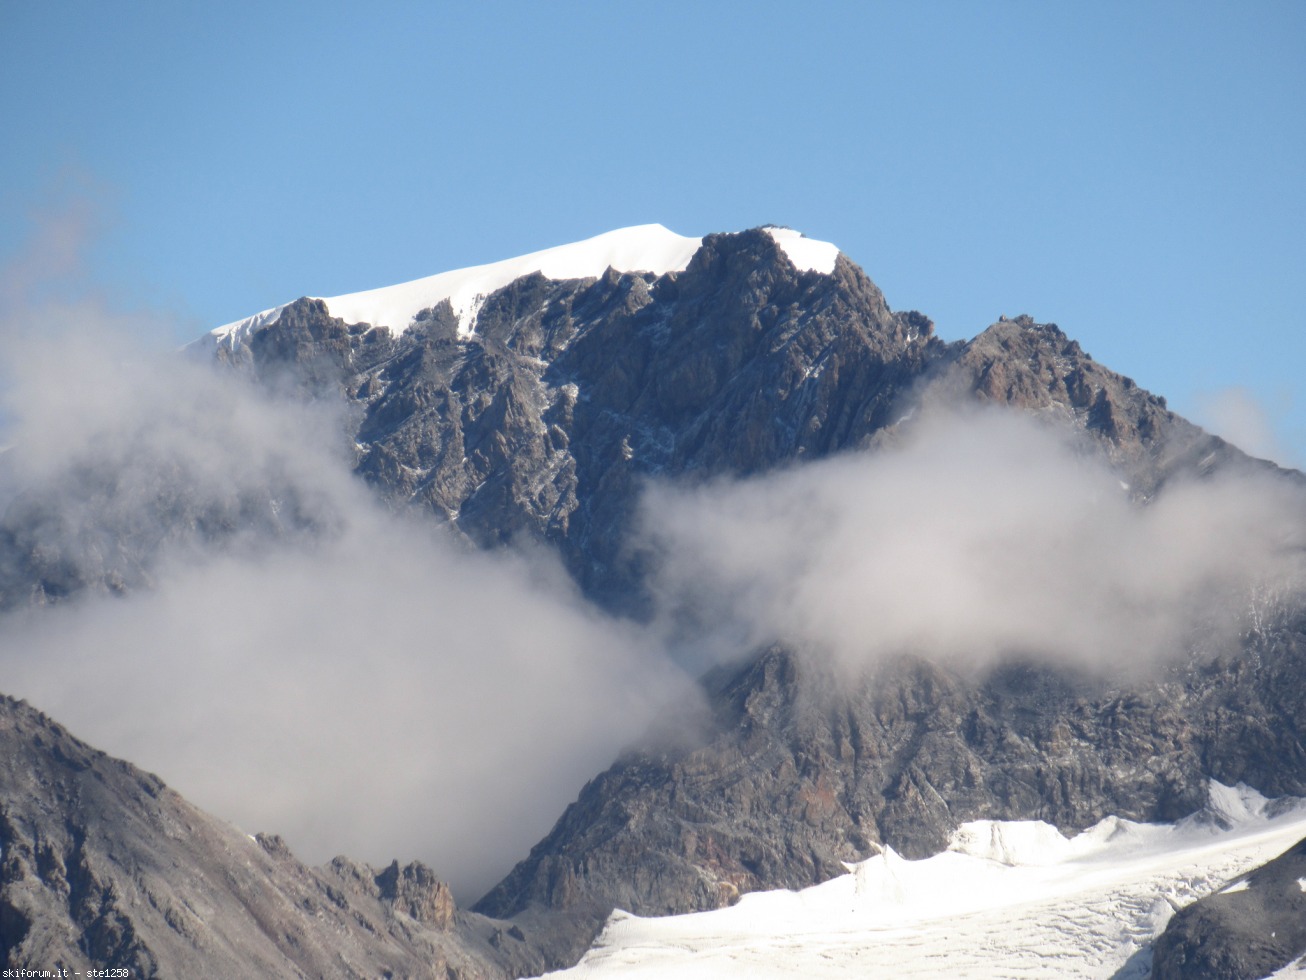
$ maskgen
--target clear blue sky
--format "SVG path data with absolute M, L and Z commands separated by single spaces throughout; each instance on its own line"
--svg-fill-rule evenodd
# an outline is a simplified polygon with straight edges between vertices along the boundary
M 72 185 L 91 190 L 100 219 L 89 257 L 91 276 L 121 302 L 176 312 L 178 339 L 304 294 L 331 295 L 398 282 L 650 221 L 689 235 L 778 222 L 837 244 L 882 287 L 892 307 L 925 311 L 945 339 L 969 338 L 1003 313 L 1056 321 L 1099 360 L 1168 398 L 1175 409 L 1210 422 L 1210 396 L 1231 385 L 1246 388 L 1269 414 L 1286 461 L 1306 464 L 1306 302 L 1306 3 L 1272 3 L 762 3 L 184 3 L 0 0 L 0 255 L 15 255 L 33 220 Z

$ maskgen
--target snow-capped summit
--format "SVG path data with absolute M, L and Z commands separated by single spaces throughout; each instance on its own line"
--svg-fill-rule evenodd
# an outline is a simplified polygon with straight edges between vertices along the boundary
M 838 247 L 830 243 L 808 238 L 801 233 L 792 229 L 776 226 L 766 226 L 764 229 L 800 271 L 812 271 L 827 275 L 832 274 L 839 252 Z
M 538 272 L 552 279 L 599 277 L 610 267 L 622 271 L 647 271 L 658 275 L 685 269 L 702 239 L 679 235 L 656 223 L 614 230 L 588 239 L 492 263 L 444 272 L 414 281 L 322 299 L 332 315 L 351 323 L 369 323 L 402 334 L 420 311 L 448 299 L 459 321 L 461 334 L 469 335 L 474 329 L 476 311 L 486 296 L 520 277 Z M 217 343 L 236 346 L 251 333 L 274 321 L 286 304 L 214 329 L 210 335 Z
M 395 334 L 405 331 L 419 312 L 448 299 L 459 322 L 461 337 L 473 334 L 479 307 L 487 296 L 523 276 L 538 272 L 553 280 L 599 277 L 610 267 L 620 272 L 648 272 L 658 275 L 685 270 L 703 239 L 679 235 L 659 224 L 647 224 L 614 230 L 582 241 L 550 248 L 497 262 L 444 272 L 409 282 L 322 299 L 332 315 L 350 323 L 364 323 L 387 327 Z M 767 227 L 767 231 L 799 270 L 831 273 L 839 249 L 832 244 L 805 238 L 801 233 L 785 228 Z M 264 326 L 274 323 L 287 303 L 214 329 L 206 339 L 220 346 L 235 347 Z

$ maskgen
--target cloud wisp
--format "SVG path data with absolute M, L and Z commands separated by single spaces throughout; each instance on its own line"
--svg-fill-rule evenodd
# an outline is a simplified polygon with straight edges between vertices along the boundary
M 658 568 L 655 584 L 670 632 L 697 647 L 699 659 L 714 660 L 775 638 L 829 652 L 851 667 L 903 652 L 964 664 L 985 664 L 1014 653 L 1112 673 L 1157 664 L 1187 651 L 1199 634 L 1209 646 L 1241 629 L 1251 595 L 1283 594 L 1302 585 L 1306 530 L 1301 494 L 1281 480 L 1244 475 L 1173 485 L 1146 507 L 1135 502 L 1102 461 L 1076 451 L 1044 425 L 1010 412 L 934 410 L 916 424 L 901 447 L 873 454 L 852 454 L 761 477 L 688 488 L 665 484 L 651 487 L 643 505 L 642 534 Z
M 282 832 L 302 856 L 318 862 L 341 852 L 379 863 L 396 856 L 426 859 L 467 898 L 493 883 L 545 833 L 582 784 L 650 723 L 666 698 L 682 693 L 683 677 L 621 627 L 592 613 L 567 587 L 558 568 L 547 559 L 463 552 L 428 531 L 386 518 L 374 522 L 352 518 L 348 529 L 331 541 L 195 560 L 193 555 L 159 570 L 159 586 L 121 600 L 98 600 L 11 618 L 5 626 L 0 664 L 6 690 L 26 697 L 96 745 L 159 773 L 192 800 L 246 828 Z
M 1232 386 L 1199 395 L 1197 400 L 1198 420 L 1205 427 L 1254 456 L 1273 461 L 1286 466 L 1300 466 L 1300 461 L 1293 455 L 1291 434 L 1281 431 L 1292 401 L 1285 392 L 1267 403 L 1246 387 Z

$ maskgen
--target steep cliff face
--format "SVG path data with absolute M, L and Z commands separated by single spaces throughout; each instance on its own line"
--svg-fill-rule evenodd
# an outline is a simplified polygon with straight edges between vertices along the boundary
M 1174 821 L 1204 805 L 1207 777 L 1265 787 L 1270 794 L 1306 792 L 1306 733 L 1297 673 L 1306 667 L 1306 620 L 1297 619 L 1214 661 L 1177 668 L 1165 679 L 1126 687 L 1044 666 L 1013 664 L 991 669 L 978 678 L 910 658 L 886 664 L 851 681 L 822 660 L 777 647 L 739 668 L 717 670 L 704 681 L 716 712 L 711 730 L 690 747 L 632 752 L 586 786 L 546 840 L 476 907 L 487 914 L 510 915 L 535 905 L 576 911 L 616 906 L 645 916 L 727 905 L 745 891 L 776 887 L 801 888 L 843 873 L 843 863 L 867 858 L 881 842 L 912 858 L 937 853 L 960 822 L 978 819 L 1037 819 L 1076 832 L 1111 814 L 1141 821 Z
M 136 977 L 219 976 L 374 977 L 379 974 L 418 977 L 498 978 L 507 974 L 454 905 L 448 889 L 419 863 L 376 870 L 341 858 L 321 870 L 303 866 L 277 837 L 249 837 L 195 809 L 152 776 L 89 747 L 22 702 L 0 699 L 0 961 L 8 968 L 80 970 L 126 968 Z
M 945 350 L 919 314 L 893 314 L 866 275 L 841 256 L 831 275 L 799 270 L 766 231 L 708 236 L 684 272 L 661 275 L 608 272 L 598 279 L 553 282 L 535 273 L 486 297 L 470 336 L 463 335 L 448 303 L 424 311 L 403 334 L 369 331 L 332 319 L 321 301 L 299 300 L 249 340 L 247 360 L 263 378 L 291 377 L 308 392 L 319 393 L 330 372 L 356 410 L 359 472 L 390 500 L 425 507 L 483 545 L 528 536 L 559 546 L 575 576 L 591 594 L 620 605 L 633 601 L 638 571 L 622 550 L 643 477 L 748 473 L 862 444 L 888 422 L 917 379 Z

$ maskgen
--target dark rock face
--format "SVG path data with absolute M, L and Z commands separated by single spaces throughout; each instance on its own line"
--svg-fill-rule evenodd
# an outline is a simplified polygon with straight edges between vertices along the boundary
M 321 336 L 319 344 L 279 339 L 282 324 L 255 334 L 249 349 L 258 371 L 303 370 L 309 390 L 319 390 L 323 361 L 340 364 L 339 384 L 358 409 L 359 471 L 389 499 L 423 505 L 484 545 L 527 535 L 556 544 L 587 591 L 619 606 L 633 601 L 638 572 L 622 548 L 642 478 L 650 475 L 747 473 L 861 444 L 890 420 L 911 384 L 945 351 L 922 316 L 891 314 L 873 283 L 843 258 L 831 277 L 799 272 L 763 231 L 709 237 L 684 273 L 657 278 L 612 272 L 597 280 L 552 282 L 538 275 L 523 278 L 489 297 L 479 311 L 474 338 L 459 341 L 448 304 L 430 311 L 399 338 L 361 334 L 303 300 L 287 309 L 296 337 Z
M 1210 895 L 1177 912 L 1153 946 L 1152 976 L 1157 980 L 1254 980 L 1271 975 L 1306 954 L 1306 889 L 1300 883 L 1306 879 L 1306 841 L 1302 841 L 1274 860 L 1242 877 L 1247 887 L 1238 891 Z
M 1111 814 L 1141 821 L 1172 821 L 1204 805 L 1207 778 L 1269 786 L 1271 794 L 1306 792 L 1305 732 L 1298 685 L 1285 682 L 1306 667 L 1306 620 L 1298 620 L 1215 663 L 1177 670 L 1169 679 L 1127 689 L 1043 667 L 1010 665 L 975 679 L 916 659 L 893 662 L 851 681 L 816 660 L 776 647 L 742 667 L 717 671 L 705 680 L 716 714 L 710 730 L 691 747 L 630 753 L 585 788 L 548 836 L 476 909 L 500 917 L 535 906 L 573 910 L 623 908 L 647 916 L 724 906 L 746 891 L 775 887 L 801 888 L 843 873 L 843 863 L 865 859 L 882 842 L 911 858 L 937 853 L 958 824 L 973 819 L 1039 819 L 1076 832 Z
M 131 969 L 134 977 L 227 976 L 492 978 L 506 975 L 491 951 L 456 914 L 447 888 L 419 863 L 379 871 L 341 859 L 317 871 L 298 863 L 278 837 L 250 838 L 196 810 L 152 776 L 86 746 L 22 702 L 0 699 L 0 962 L 9 969 Z

